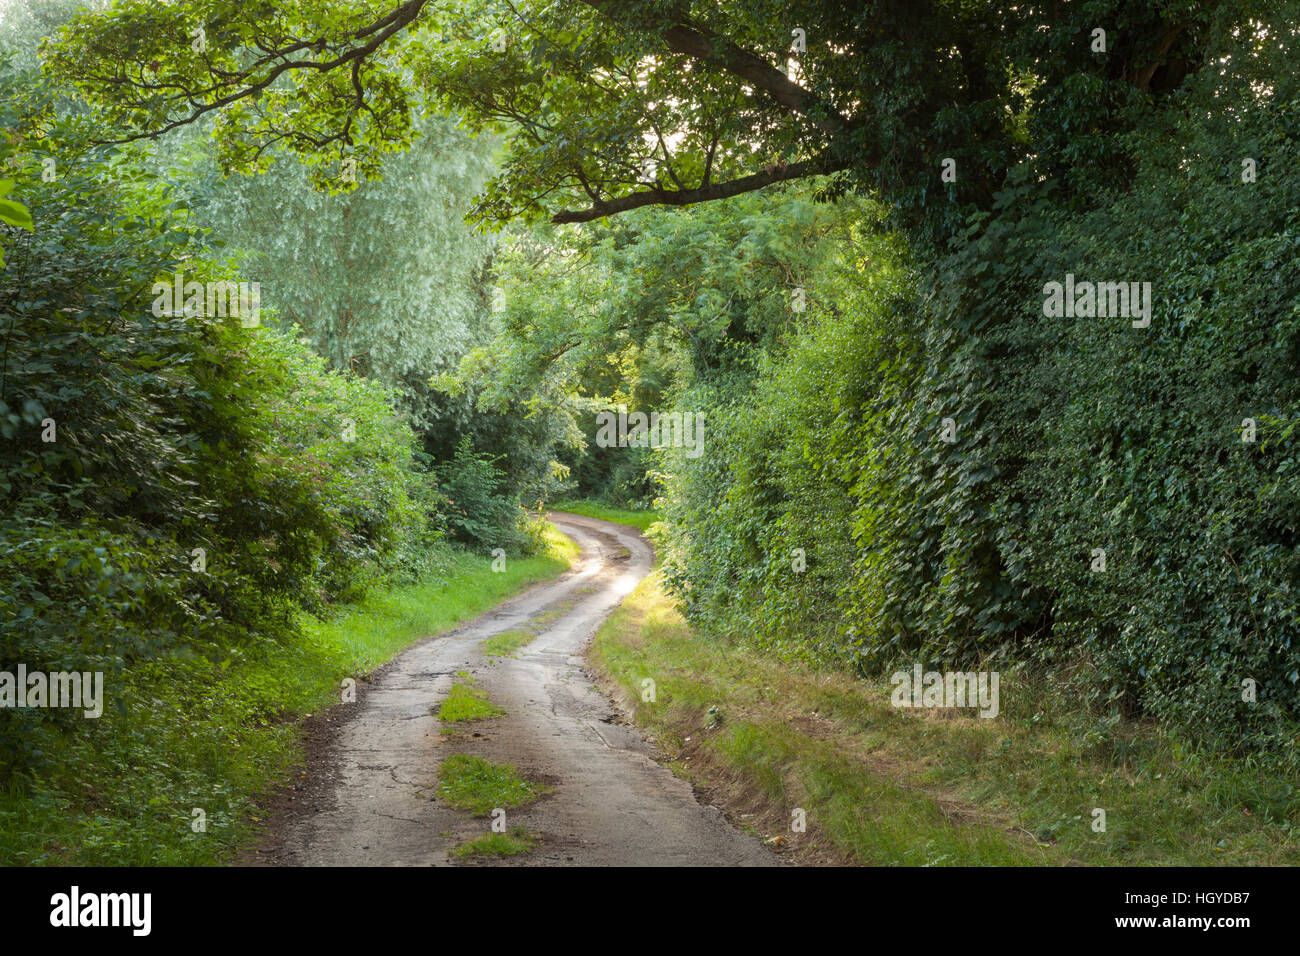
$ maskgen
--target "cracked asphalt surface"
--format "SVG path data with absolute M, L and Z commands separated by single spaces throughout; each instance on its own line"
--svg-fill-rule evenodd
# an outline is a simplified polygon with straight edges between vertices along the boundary
M 654 552 L 634 528 L 574 515 L 553 513 L 552 521 L 581 547 L 581 559 L 570 572 L 507 601 L 476 620 L 409 648 L 364 685 L 353 712 L 335 722 L 307 765 L 312 792 L 281 810 L 254 862 L 276 865 L 449 865 L 451 848 L 489 832 L 491 821 L 449 808 L 436 799 L 436 772 L 442 760 L 456 752 L 514 765 L 522 775 L 554 789 L 533 804 L 507 812 L 507 823 L 541 834 L 542 845 L 522 856 L 483 861 L 491 865 L 779 865 L 778 857 L 756 838 L 731 824 L 718 809 L 700 803 L 690 785 L 653 760 L 654 748 L 620 713 L 584 672 L 582 653 L 602 622 L 651 569 Z M 506 717 L 455 725 L 456 733 L 445 734 L 436 714 L 458 671 L 469 671 L 491 701 L 507 710 Z M 531 625 L 539 634 L 511 657 L 485 658 L 481 644 L 493 635 Z

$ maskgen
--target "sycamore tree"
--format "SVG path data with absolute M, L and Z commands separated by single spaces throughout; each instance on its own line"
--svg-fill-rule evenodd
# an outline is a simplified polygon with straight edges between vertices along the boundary
M 118 0 L 105 12 L 79 15 L 45 49 L 48 66 L 101 108 L 108 128 L 128 130 L 123 136 L 153 136 L 215 113 L 222 161 L 230 169 L 258 168 L 279 146 L 301 156 L 319 186 L 350 189 L 346 171 L 377 174 L 383 152 L 408 147 L 419 111 L 455 111 L 476 124 L 508 129 L 508 151 L 499 173 L 481 193 L 473 213 L 487 221 L 523 216 L 578 223 L 649 205 L 683 205 L 721 199 L 789 180 L 832 173 L 831 190 L 878 188 L 904 219 L 932 233 L 952 232 L 973 211 L 991 206 L 1010 169 L 1022 163 L 1076 191 L 1124 178 L 1131 165 L 1120 134 L 1135 127 L 1193 71 L 1215 60 L 1218 39 L 1252 26 L 1249 3 L 1124 0 L 971 3 L 967 0 L 810 0 L 796 5 L 768 0 L 710 3 L 681 0 L 569 0 L 274 0 Z

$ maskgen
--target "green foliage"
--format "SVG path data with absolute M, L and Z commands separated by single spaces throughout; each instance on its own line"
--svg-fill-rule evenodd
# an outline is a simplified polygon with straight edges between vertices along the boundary
M 476 191 L 492 170 L 493 138 L 471 139 L 448 117 L 428 116 L 418 120 L 419 138 L 408 152 L 385 157 L 382 179 L 361 182 L 351 193 L 332 194 L 316 190 L 299 163 L 279 163 L 261 175 L 220 177 L 210 155 L 213 146 L 194 129 L 188 136 L 171 135 L 159 145 L 153 162 L 179 176 L 210 232 L 209 240 L 241 255 L 241 269 L 262 282 L 262 302 L 286 323 L 300 326 L 313 348 L 335 368 L 374 378 L 397 390 L 413 422 L 422 429 L 456 411 L 428 387 L 429 377 L 450 370 L 470 346 L 490 334 L 489 289 L 493 241 L 461 221 Z
M 511 809 L 528 804 L 549 791 L 549 787 L 527 780 L 512 765 L 494 763 L 478 756 L 466 754 L 453 754 L 444 759 L 438 771 L 438 797 L 454 808 L 468 811 L 474 815 L 486 817 L 495 809 Z
M 25 229 L 31 231 L 34 227 L 30 213 L 26 207 L 16 201 L 4 198 L 11 193 L 15 184 L 13 180 L 0 180 L 0 222 L 7 226 Z M 0 269 L 4 266 L 3 248 L 0 246 Z
M 1072 676 L 1073 690 L 1099 719 L 1151 713 L 1216 749 L 1261 751 L 1291 762 L 1300 707 L 1300 548 L 1295 426 L 1300 409 L 1295 370 L 1300 362 L 1299 178 L 1290 159 L 1300 139 L 1300 100 L 1293 75 L 1277 68 L 1279 52 L 1245 38 L 1220 50 L 1235 70 L 1197 73 L 1146 128 L 1119 139 L 1130 177 L 1089 198 L 1026 165 L 943 256 L 889 247 L 863 236 L 846 255 L 859 273 L 820 291 L 810 327 L 775 355 L 751 391 L 704 380 L 695 389 L 710 410 L 710 455 L 681 463 L 669 497 L 668 577 L 688 611 L 796 654 L 823 653 L 875 672 L 918 659 L 946 669 L 1024 660 Z M 1151 282 L 1155 309 L 1150 329 L 1133 328 L 1127 318 L 1045 319 L 1043 285 L 1071 273 L 1081 280 Z M 1241 157 L 1252 157 L 1267 174 L 1243 183 Z M 927 264 L 909 275 L 889 264 L 910 258 Z M 1093 548 L 1106 549 L 1107 571 L 1092 571 Z M 1242 442 L 1245 418 L 1258 423 L 1255 443 Z M 793 570 L 792 549 L 806 550 L 807 571 Z M 1258 701 L 1242 700 L 1247 678 L 1257 682 Z M 944 418 L 956 425 L 955 442 L 941 440 Z
M 482 192 L 475 213 L 489 222 L 559 213 L 558 221 L 581 221 L 650 203 L 712 200 L 784 179 L 838 172 L 831 190 L 870 189 L 889 199 L 897 222 L 933 237 L 951 236 L 973 209 L 988 210 L 1009 169 L 1032 159 L 1078 196 L 1125 179 L 1134 156 L 1116 147 L 1115 137 L 1138 128 L 1191 71 L 1215 64 L 1221 39 L 1253 32 L 1254 4 L 1111 0 L 1028 8 L 1016 3 L 899 4 L 891 0 L 805 0 L 796 7 L 767 0 L 732 0 L 722 3 L 613 0 L 576 4 L 474 0 L 450 4 L 410 3 L 384 16 L 368 7 L 310 4 L 240 5 L 184 0 L 160 9 L 144 0 L 123 0 L 107 12 L 76 17 L 46 50 L 52 69 L 97 103 L 110 125 L 155 130 L 205 111 L 218 111 L 223 160 L 230 168 L 256 168 L 271 144 L 282 143 L 310 162 L 316 181 L 327 184 L 340 161 L 354 157 L 366 173 L 379 169 L 383 152 L 410 144 L 412 107 L 435 105 L 463 114 L 475 127 L 506 126 L 508 146 L 500 173 Z M 1109 31 L 1106 51 L 1093 50 L 1093 30 L 1103 23 Z M 944 159 L 958 163 L 955 183 L 938 178 Z M 207 50 L 194 50 L 196 24 L 205 28 Z
M 665 502 L 665 574 L 692 619 L 707 617 L 776 643 L 795 655 L 811 646 L 823 652 L 843 652 L 843 607 L 834 601 L 860 551 L 853 542 L 851 486 L 862 478 L 867 435 L 854 434 L 857 427 L 885 430 L 884 417 L 895 406 L 918 349 L 913 340 L 919 325 L 912 303 L 915 275 L 896 264 L 907 255 L 895 239 L 873 236 L 869 219 L 851 231 L 838 256 L 830 257 L 803 330 L 792 332 L 787 347 L 762 363 L 755 381 L 698 382 L 684 401 L 707 410 L 706 453 L 697 459 L 674 455 Z
M 366 181 L 349 193 L 321 193 L 299 164 L 279 164 L 255 177 L 220 177 L 197 130 L 165 137 L 150 160 L 154 169 L 179 179 L 202 221 L 209 226 L 208 243 L 223 247 L 243 273 L 261 282 L 262 302 L 336 370 L 361 375 L 392 387 L 399 406 L 421 434 L 422 450 L 437 462 L 449 462 L 466 435 L 476 449 L 499 455 L 507 482 L 523 496 L 544 497 L 551 480 L 553 449 L 565 424 L 557 413 L 531 414 L 516 395 L 489 406 L 470 390 L 441 391 L 433 386 L 477 343 L 491 338 L 496 328 L 490 300 L 494 240 L 462 222 L 473 195 L 492 170 L 493 137 L 469 138 L 449 117 L 425 116 L 415 122 L 420 135 L 409 151 L 384 158 L 382 179 Z M 504 521 L 494 531 L 512 539 L 517 521 L 512 511 L 478 517 Z
M 6 340 L 0 392 L 6 503 L 0 620 L 36 661 L 125 661 L 183 647 L 232 649 L 283 632 L 295 609 L 362 592 L 371 578 L 412 562 L 411 536 L 449 534 L 479 549 L 529 547 L 520 505 L 563 491 L 640 505 L 666 487 L 665 578 L 688 614 L 796 656 L 833 657 L 870 673 L 915 659 L 948 668 L 1020 663 L 1061 674 L 1107 747 L 1122 716 L 1156 715 L 1205 745 L 1294 763 L 1300 705 L 1300 493 L 1296 447 L 1300 353 L 1300 94 L 1295 73 L 1298 5 L 1111 0 L 1072 4 L 805 2 L 643 3 L 405 4 L 384 21 L 366 6 L 122 2 L 76 17 L 47 48 L 49 73 L 83 92 L 107 127 L 153 131 L 211 109 L 220 167 L 261 172 L 278 142 L 309 166 L 240 187 L 195 186 L 229 240 L 245 234 L 270 296 L 340 371 L 364 370 L 399 390 L 419 422 L 445 501 L 409 474 L 410 445 L 382 389 L 329 374 L 284 337 L 141 316 L 138 286 L 178 271 L 219 278 L 187 219 L 124 153 L 35 192 L 34 159 L 64 106 L 5 98 L 0 110 L 30 152 L 18 172 L 37 232 L 3 231 L 13 261 L 0 278 Z M 705 411 L 705 455 L 591 448 L 596 412 L 616 406 Z M 1148 329 L 1118 319 L 1046 319 L 1044 282 L 1149 281 L 1157 310 Z M 515 231 L 489 266 L 486 242 L 446 223 L 423 236 L 419 201 L 455 206 L 478 190 L 477 218 L 582 221 L 661 202 L 687 209 L 635 212 L 592 228 Z M 429 104 L 453 109 L 478 131 L 503 126 L 507 147 L 490 182 L 485 142 L 469 148 L 448 122 L 416 119 Z M 185 571 L 190 547 L 209 547 L 214 569 L 201 579 Z M 42 737 L 23 733 L 15 765 L 39 764 Z M 36 428 L 50 412 L 67 438 L 47 447 Z M 343 417 L 360 424 L 356 446 L 336 438 Z M 489 318 L 487 288 L 497 279 L 505 301 Z M 797 24 L 809 46 L 790 57 L 790 29 Z M 285 52 L 254 39 L 305 38 Z M 1258 182 L 1242 181 L 1243 158 L 1258 164 Z M 292 231 L 272 212 L 283 191 Z M 746 192 L 793 177 L 807 185 Z
M 538 415 L 551 408 L 568 415 L 571 424 L 558 457 L 569 470 L 559 491 L 644 508 L 653 502 L 665 480 L 651 449 L 596 447 L 597 413 L 625 405 L 632 410 L 689 410 L 681 391 L 698 377 L 749 377 L 760 354 L 777 346 L 790 322 L 797 290 L 813 286 L 822 248 L 846 217 L 811 200 L 809 189 L 740 196 L 731 201 L 699 207 L 688 215 L 649 209 L 583 230 L 567 228 L 519 233 L 503 246 L 499 267 L 504 301 L 496 340 L 470 352 L 461 363 L 460 376 L 488 404 L 531 392 Z
M 199 654 L 220 663 L 293 633 L 297 610 L 355 598 L 440 534 L 413 496 L 422 480 L 414 468 L 414 437 L 381 384 L 338 376 L 291 338 L 224 319 L 151 314 L 149 288 L 182 268 L 191 281 L 230 278 L 202 260 L 203 246 L 186 210 L 128 155 L 96 159 L 84 154 L 30 194 L 35 231 L 12 244 L 9 266 L 0 275 L 0 557 L 0 669 L 106 671 L 118 706 L 123 671 L 163 656 Z M 87 730 L 69 711 L 50 708 L 0 711 L 0 775 L 33 772 L 53 761 L 71 726 Z M 56 121 L 43 133 L 42 148 L 76 157 L 82 147 L 76 124 Z M 5 88 L 21 92 L 22 80 L 6 75 Z M 344 435 L 347 420 L 355 424 L 355 441 Z
M 499 548 L 509 551 L 517 550 L 526 540 L 522 525 L 523 517 L 516 494 L 512 493 L 506 482 L 504 472 L 496 466 L 494 458 L 481 455 L 472 449 L 470 440 L 467 436 L 461 443 L 453 459 L 439 466 L 438 475 L 441 489 L 448 499 L 446 522 L 454 539 L 487 550 Z

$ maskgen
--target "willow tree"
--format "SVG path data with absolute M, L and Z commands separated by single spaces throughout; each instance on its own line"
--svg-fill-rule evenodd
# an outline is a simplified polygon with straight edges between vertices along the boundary
M 303 166 L 279 163 L 255 176 L 218 179 L 215 169 L 202 160 L 190 163 L 187 181 L 204 204 L 199 217 L 213 228 L 213 238 L 245 257 L 241 269 L 261 284 L 263 308 L 271 309 L 281 323 L 298 325 L 333 366 L 378 379 L 400 389 L 417 424 L 426 428 L 445 411 L 444 402 L 428 388 L 429 378 L 452 367 L 488 330 L 490 323 L 490 263 L 495 241 L 463 220 L 476 194 L 492 172 L 493 140 L 469 137 L 451 117 L 430 116 L 417 120 L 419 136 L 408 151 L 384 156 L 383 179 L 359 182 L 351 191 L 324 192 L 314 188 Z

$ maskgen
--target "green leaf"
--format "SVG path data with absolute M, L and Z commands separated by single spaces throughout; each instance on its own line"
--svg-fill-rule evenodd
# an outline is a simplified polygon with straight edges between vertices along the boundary
M 31 215 L 25 206 L 10 200 L 0 199 L 0 220 L 9 225 L 34 231 L 34 225 Z

